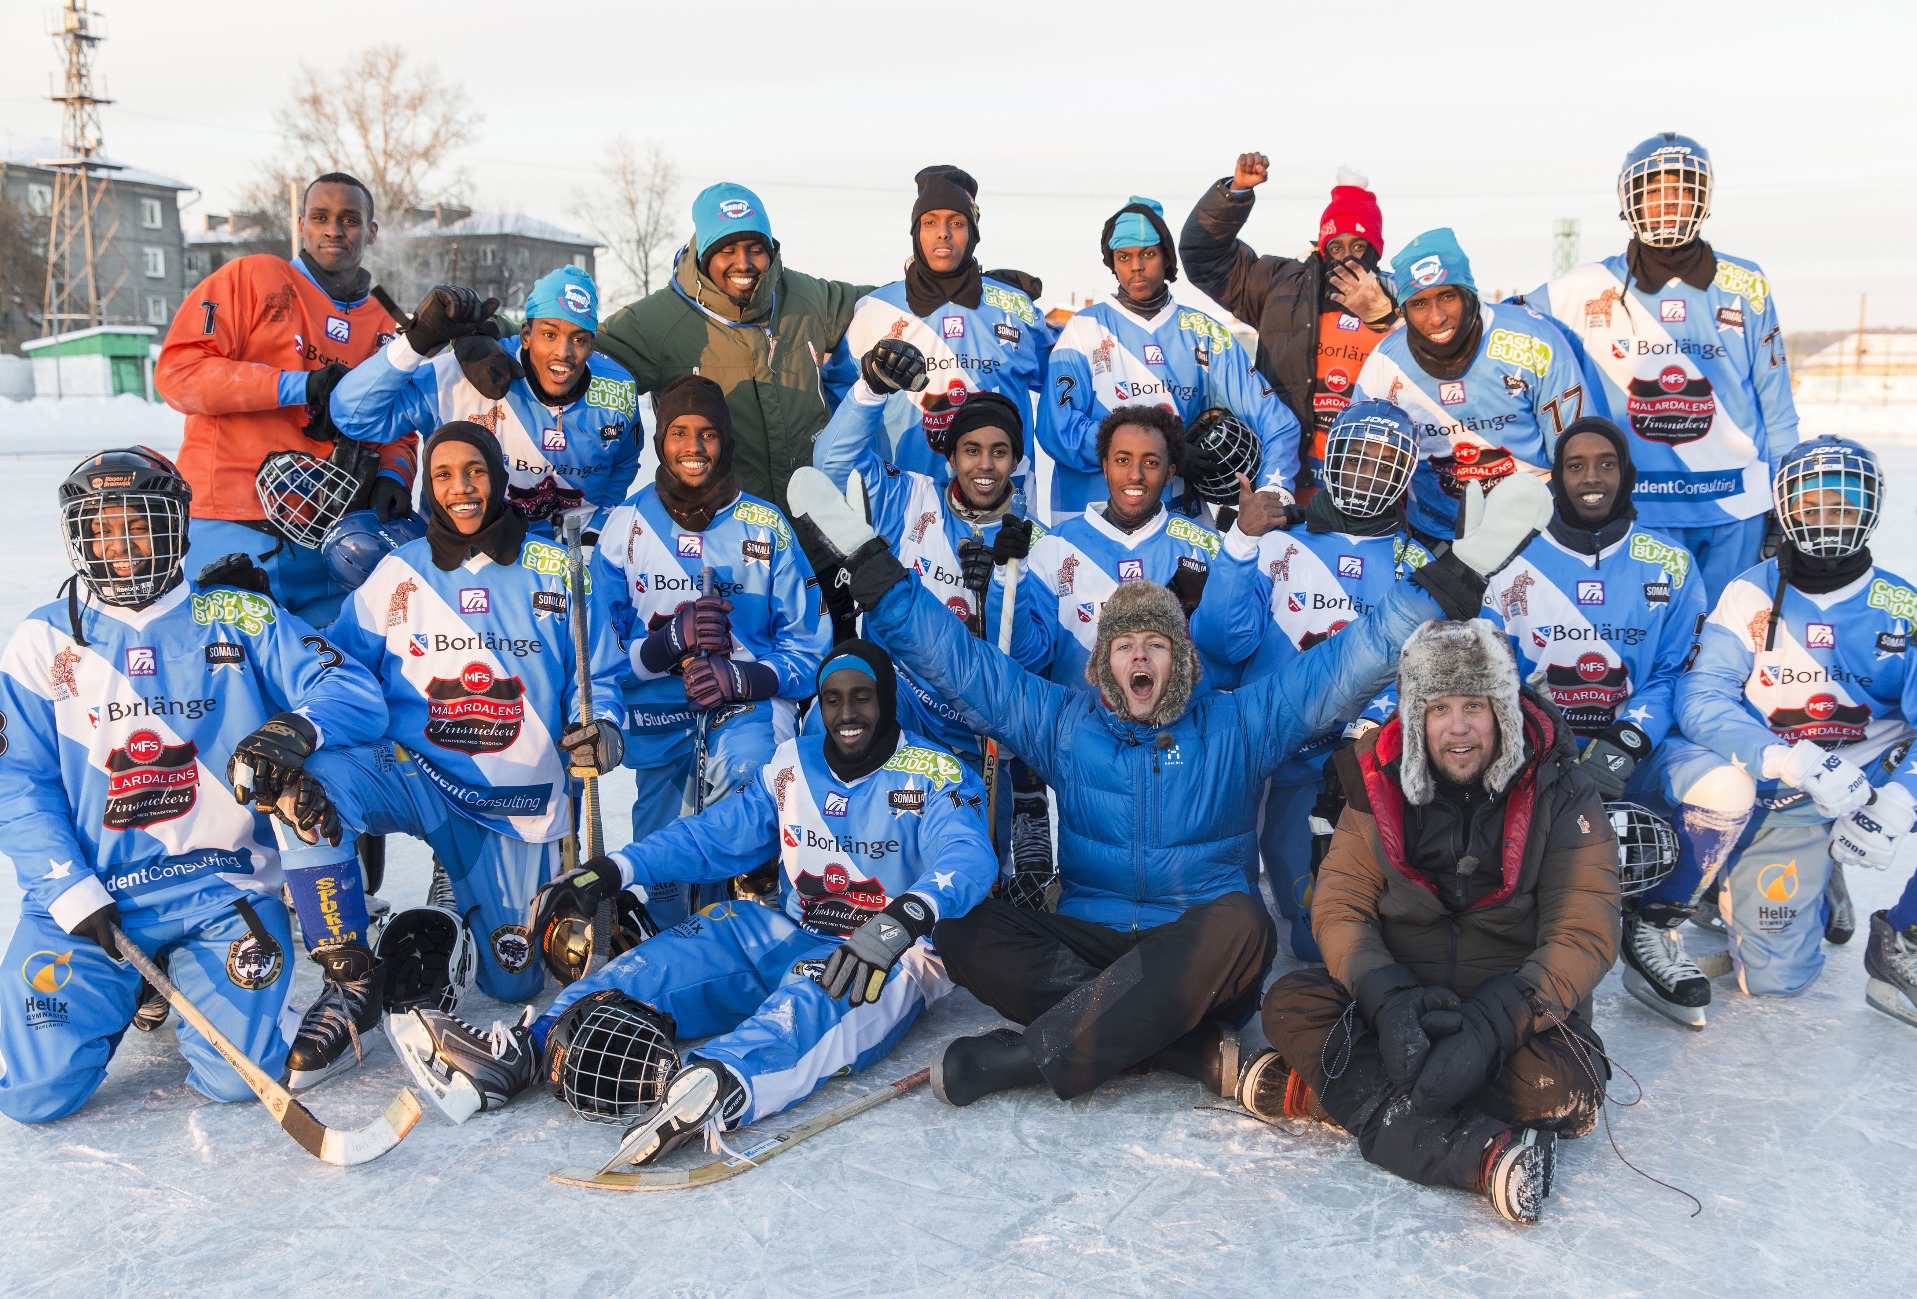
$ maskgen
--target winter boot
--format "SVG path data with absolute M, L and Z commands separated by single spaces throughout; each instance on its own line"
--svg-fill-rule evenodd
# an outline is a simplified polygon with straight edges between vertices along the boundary
M 511 1026 L 497 1022 L 486 1032 L 447 1012 L 422 1006 L 388 1016 L 385 1030 L 394 1050 L 426 1098 L 447 1122 L 458 1125 L 475 1113 L 499 1110 L 530 1085 L 540 1063 L 532 1041 L 533 1007 L 527 1006 Z
M 1877 911 L 1871 917 L 1869 938 L 1865 954 L 1865 965 L 1869 979 L 1866 995 L 1871 1006 L 1907 1023 L 1917 1027 L 1917 925 L 1898 933 L 1893 927 L 1886 911 Z
M 1022 1031 L 1001 1027 L 983 1035 L 954 1039 L 933 1063 L 931 1081 L 936 1098 L 949 1105 L 964 1106 L 996 1092 L 1044 1081 Z
M 1848 944 L 1856 932 L 1856 915 L 1841 862 L 1833 861 L 1831 873 L 1825 891 L 1825 899 L 1828 904 L 1828 913 L 1824 929 L 1825 940 L 1836 945 Z
M 1706 1024 L 1705 1008 L 1712 1002 L 1709 980 L 1686 955 L 1678 927 L 1686 917 L 1687 909 L 1672 903 L 1652 902 L 1624 915 L 1621 951 L 1625 961 L 1622 979 L 1627 990 L 1640 1001 L 1673 1021 L 1700 1031 Z
M 1537 1223 L 1543 1201 L 1550 1194 L 1554 1178 L 1557 1137 L 1553 1131 L 1516 1127 L 1493 1141 L 1486 1151 L 1483 1189 L 1498 1213 L 1508 1221 L 1528 1225 Z
M 1330 1118 L 1319 1105 L 1315 1094 L 1296 1071 L 1291 1069 L 1275 1050 L 1268 1049 L 1256 1054 L 1246 1065 L 1238 1082 L 1237 1097 L 1241 1105 L 1255 1116 L 1270 1122 L 1286 1119 L 1313 1119 L 1330 1124 Z
M 647 1165 L 696 1136 L 705 1135 L 710 1146 L 721 1145 L 720 1133 L 737 1121 L 746 1107 L 746 1090 L 729 1068 L 713 1061 L 695 1059 L 672 1079 L 661 1102 L 641 1114 L 626 1130 L 618 1151 L 604 1168 L 609 1170 L 623 1164 Z
M 322 946 L 311 954 L 326 974 L 319 997 L 306 1012 L 287 1058 L 287 1087 L 294 1092 L 303 1091 L 360 1062 L 365 1054 L 361 1036 L 377 1027 L 383 1008 L 383 968 L 368 945 L 356 942 Z

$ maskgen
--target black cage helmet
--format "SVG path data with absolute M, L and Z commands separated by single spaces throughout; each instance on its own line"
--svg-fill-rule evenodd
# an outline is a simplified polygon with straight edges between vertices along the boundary
M 147 446 L 104 450 L 82 461 L 59 486 L 62 531 L 70 564 L 102 604 L 139 609 L 152 602 L 180 581 L 187 544 L 191 489 L 172 461 Z

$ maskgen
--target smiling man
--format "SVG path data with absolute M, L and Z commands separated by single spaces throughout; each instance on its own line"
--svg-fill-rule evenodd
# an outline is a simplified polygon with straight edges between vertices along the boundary
M 351 436 L 382 442 L 411 430 L 429 431 L 451 421 L 467 421 L 487 427 L 499 441 L 507 474 L 506 503 L 543 538 L 554 537 L 562 513 L 583 506 L 610 508 L 627 496 L 640 458 L 642 435 L 635 381 L 618 363 L 594 351 L 599 305 L 596 285 L 586 271 L 566 265 L 540 278 L 527 295 L 526 320 L 517 337 L 504 345 L 481 332 L 462 337 L 431 356 L 423 355 L 416 338 L 403 334 L 347 376 L 331 394 L 332 421 Z
M 997 871 L 985 833 L 978 779 L 947 752 L 898 724 L 891 661 L 879 647 L 857 639 L 836 646 L 816 674 L 823 733 L 789 739 L 732 796 L 561 878 L 541 900 L 541 915 L 564 893 L 567 910 L 590 916 L 610 889 L 691 879 L 717 883 L 775 858 L 781 867 L 775 903 L 718 902 L 689 923 L 655 937 L 564 990 L 538 1021 L 483 1034 L 435 1010 L 416 1011 L 395 1035 L 423 1087 L 436 1094 L 451 1071 L 464 1113 L 501 1107 L 530 1084 L 543 1052 L 545 1077 L 557 1087 L 590 1053 L 600 1076 L 630 1078 L 651 1061 L 650 1039 L 700 1039 L 654 1106 L 633 1116 L 620 1151 L 623 1161 L 647 1164 L 691 1138 L 752 1123 L 797 1104 L 835 1073 L 860 1071 L 884 1057 L 925 1008 L 953 988 L 930 937 L 935 922 L 964 915 L 987 892 Z M 630 1039 L 636 1059 L 581 1024 L 615 1005 L 654 1030 Z

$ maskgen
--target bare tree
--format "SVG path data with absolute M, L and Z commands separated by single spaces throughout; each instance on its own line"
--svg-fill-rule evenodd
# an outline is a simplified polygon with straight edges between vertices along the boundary
M 344 171 L 364 181 L 373 195 L 376 219 L 397 224 L 405 210 L 433 191 L 443 194 L 461 185 L 464 177 L 451 162 L 452 155 L 474 140 L 482 115 L 472 108 L 461 85 L 445 80 L 433 64 L 413 60 L 401 46 L 383 45 L 361 50 L 343 66 L 319 69 L 303 64 L 288 100 L 275 112 L 282 143 L 243 196 L 243 207 L 287 230 L 289 184 L 303 184 L 326 171 Z
M 672 205 L 679 178 L 678 170 L 657 141 L 648 141 L 643 150 L 630 138 L 622 135 L 609 142 L 599 188 L 574 195 L 572 210 L 611 251 L 615 261 L 641 296 L 651 293 L 656 284 L 663 285 L 670 268 L 669 253 L 678 238 L 679 225 Z

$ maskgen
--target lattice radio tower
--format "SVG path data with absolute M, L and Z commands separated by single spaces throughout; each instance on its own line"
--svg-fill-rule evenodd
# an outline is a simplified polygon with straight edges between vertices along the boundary
M 64 0 L 50 30 L 64 60 L 64 85 L 48 97 L 64 109 L 60 155 L 37 164 L 54 172 L 42 330 L 43 336 L 105 323 L 105 306 L 118 286 L 117 282 L 101 293 L 102 255 L 117 229 L 117 213 L 107 207 L 108 228 L 102 229 L 102 203 L 114 164 L 103 163 L 100 106 L 112 101 L 94 95 L 92 67 L 97 45 L 104 39 L 97 14 L 89 12 L 87 0 Z

